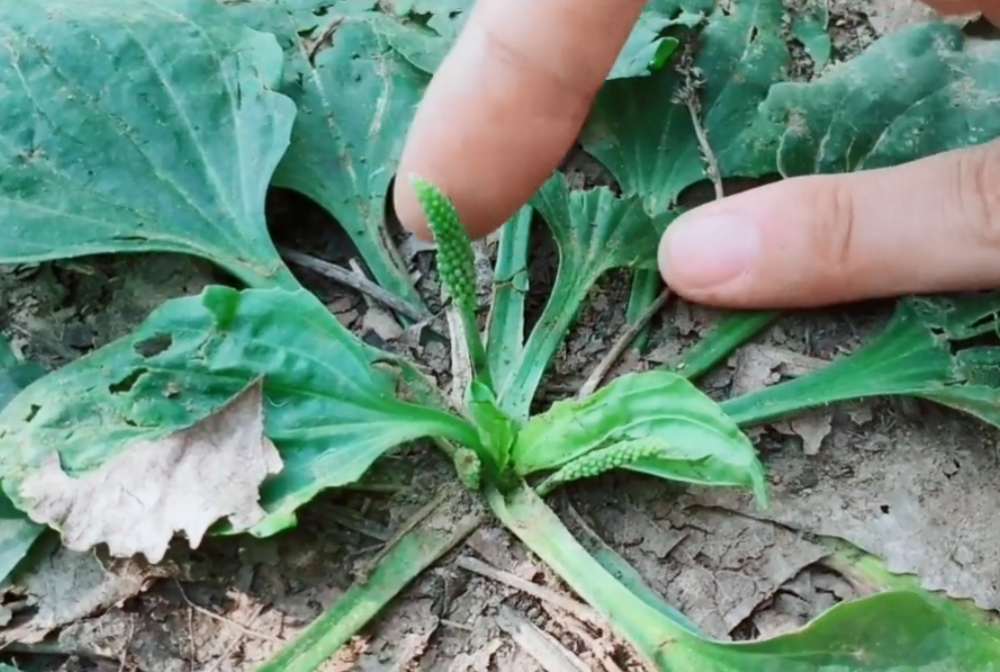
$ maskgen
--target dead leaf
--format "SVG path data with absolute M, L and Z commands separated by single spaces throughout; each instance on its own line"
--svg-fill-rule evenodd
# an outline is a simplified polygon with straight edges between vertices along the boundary
M 787 349 L 769 345 L 747 345 L 735 357 L 735 367 L 731 392 L 733 398 L 779 382 L 784 377 L 797 377 L 823 367 L 829 363 L 824 360 L 803 355 Z
M 799 436 L 803 442 L 803 451 L 805 455 L 813 456 L 818 454 L 824 440 L 830 433 L 832 429 L 832 412 L 828 410 L 817 410 L 802 414 L 790 420 L 772 423 L 771 426 L 782 434 Z
M 27 512 L 33 520 L 62 530 L 63 542 L 71 550 L 84 551 L 105 542 L 113 556 L 130 557 L 141 552 L 152 564 L 161 561 L 175 532 L 184 532 L 192 548 L 198 547 L 209 526 L 226 517 L 238 531 L 251 527 L 266 514 L 258 503 L 260 483 L 269 475 L 280 472 L 283 463 L 274 444 L 263 435 L 262 384 L 258 379 L 221 409 L 191 427 L 158 440 L 137 440 L 96 470 L 76 479 L 63 472 L 57 452 L 50 455 L 39 469 L 23 481 L 20 495 L 29 503 Z
M 174 565 L 150 567 L 130 559 L 112 562 L 106 567 L 94 553 L 82 553 L 58 546 L 53 553 L 44 557 L 20 582 L 19 587 L 26 598 L 16 606 L 14 626 L 0 633 L 0 642 L 34 643 L 42 640 L 52 631 L 83 619 L 121 603 L 145 590 L 153 579 L 174 575 L 178 569 Z M 19 613 L 31 609 L 30 617 L 17 619 Z
M 363 330 L 372 332 L 385 342 L 394 341 L 403 335 L 404 331 L 392 314 L 383 308 L 373 304 L 368 307 L 367 311 L 362 319 L 362 326 Z
M 770 456 L 767 466 L 772 483 L 770 507 L 762 511 L 749 495 L 721 489 L 698 489 L 695 499 L 701 505 L 733 511 L 748 517 L 771 520 L 789 529 L 843 539 L 885 560 L 889 572 L 919 575 L 924 589 L 945 592 L 949 597 L 972 599 L 980 609 L 993 610 L 1000 608 L 1000 587 L 996 580 L 996 567 L 1000 565 L 1000 527 L 996 526 L 995 512 L 1000 506 L 1000 480 L 995 435 L 959 416 L 925 427 L 920 433 L 894 429 L 888 437 L 872 437 L 863 445 L 831 440 L 819 458 L 807 458 L 789 451 Z

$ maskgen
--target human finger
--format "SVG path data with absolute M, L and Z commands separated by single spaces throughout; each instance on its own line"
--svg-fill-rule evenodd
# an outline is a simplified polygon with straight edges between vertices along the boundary
M 434 76 L 418 108 L 408 134 L 393 191 L 394 206 L 403 226 L 428 240 L 427 225 L 408 178 L 415 173 L 437 185 L 451 199 L 471 235 L 481 236 L 497 228 L 522 206 L 552 172 L 571 147 L 586 118 L 594 98 L 613 65 L 644 4 L 644 0 L 477 0 L 464 28 Z
M 933 156 L 900 166 L 850 174 L 796 177 L 723 199 L 688 212 L 669 226 L 659 248 L 661 272 L 672 289 L 696 302 L 736 308 L 802 308 L 915 293 L 940 292 L 1000 287 L 1000 139 L 989 143 Z

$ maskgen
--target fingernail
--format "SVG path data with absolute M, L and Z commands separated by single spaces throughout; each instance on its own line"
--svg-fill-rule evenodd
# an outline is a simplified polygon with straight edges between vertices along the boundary
M 680 218 L 668 227 L 664 241 L 667 272 L 679 288 L 696 289 L 707 289 L 733 280 L 749 271 L 758 257 L 760 250 L 759 236 L 755 227 L 751 222 L 733 215 L 698 215 L 691 213 Z

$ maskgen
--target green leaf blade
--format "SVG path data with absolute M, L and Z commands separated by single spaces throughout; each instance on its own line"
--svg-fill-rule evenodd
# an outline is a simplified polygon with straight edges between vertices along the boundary
M 1000 121 L 994 111 L 1000 90 L 992 65 L 1000 55 L 1000 46 L 990 41 L 970 42 L 958 27 L 945 23 L 924 23 L 881 38 L 860 55 L 829 70 L 823 77 L 810 83 L 782 83 L 774 86 L 762 106 L 758 132 L 779 137 L 778 167 L 784 176 L 860 170 L 898 165 L 919 158 L 988 141 L 1000 135 Z
M 657 371 L 622 376 L 586 399 L 556 402 L 546 413 L 533 417 L 522 429 L 513 446 L 511 463 L 520 475 L 562 467 L 595 451 L 612 448 L 619 444 L 654 441 L 663 448 L 660 457 L 645 457 L 624 467 L 664 478 L 705 485 L 748 486 L 762 501 L 766 501 L 764 470 L 750 441 L 716 404 L 685 379 L 670 373 Z
M 405 142 L 405 135 L 429 79 L 391 49 L 385 36 L 375 28 L 389 18 L 366 10 L 375 3 L 347 3 L 320 17 L 311 11 L 289 11 L 254 3 L 253 10 L 243 10 L 242 17 L 253 25 L 265 24 L 277 34 L 284 48 L 285 70 L 280 90 L 294 101 L 298 109 L 287 152 L 276 170 L 272 184 L 304 194 L 333 216 L 348 234 L 379 284 L 421 309 L 424 305 L 410 278 L 386 226 L 387 201 Z M 313 48 L 311 40 L 319 40 L 329 32 L 323 47 Z
M 0 259 L 6 262 L 36 261 L 106 252 L 169 251 L 196 255 L 214 261 L 252 285 L 294 284 L 269 239 L 264 218 L 264 199 L 270 177 L 286 148 L 295 110 L 291 101 L 272 90 L 280 75 L 281 53 L 273 37 L 233 23 L 215 3 L 182 0 L 166 5 L 138 0 L 80 3 L 69 0 L 28 0 L 10 7 L 0 33 L 9 47 L 0 53 L 0 88 L 7 107 L 0 131 L 0 219 L 6 229 L 0 240 Z
M 84 473 L 101 465 L 137 439 L 153 440 L 189 427 L 223 406 L 254 380 L 263 377 L 265 401 L 265 432 L 279 448 L 285 469 L 262 486 L 262 505 L 269 515 L 250 531 L 256 534 L 270 534 L 294 523 L 294 511 L 324 489 L 354 482 L 385 452 L 402 443 L 433 434 L 476 446 L 476 432 L 468 423 L 440 409 L 404 401 L 396 394 L 407 365 L 355 339 L 308 291 L 258 290 L 239 291 L 211 286 L 200 295 L 170 301 L 155 312 L 132 334 L 72 363 L 31 386 L 0 413 L 0 445 L 4 450 L 0 465 L 6 490 L 18 504 L 17 484 L 52 452 L 57 450 L 67 473 Z
M 779 81 L 791 59 L 780 35 L 784 8 L 780 0 L 754 0 L 733 4 L 728 15 L 716 8 L 696 41 L 695 66 L 704 74 L 704 85 L 698 92 L 701 119 L 723 175 L 760 176 L 774 171 L 775 138 L 748 134 L 758 115 L 757 106 L 764 100 L 771 85 Z M 707 178 L 701 150 L 688 108 L 675 98 L 685 78 L 673 68 L 666 68 L 640 80 L 625 80 L 608 83 L 596 99 L 589 121 L 581 136 L 581 145 L 613 174 L 626 195 L 639 195 L 648 213 L 656 215 L 674 207 L 677 197 L 685 188 Z

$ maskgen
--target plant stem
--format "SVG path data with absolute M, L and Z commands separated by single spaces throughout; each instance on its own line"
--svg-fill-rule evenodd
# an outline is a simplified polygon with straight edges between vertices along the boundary
M 521 352 L 512 376 L 502 384 L 498 397 L 502 410 L 516 421 L 523 422 L 529 417 L 531 403 L 547 368 L 554 358 L 576 318 L 580 308 L 596 278 L 564 272 L 565 264 L 561 264 L 552 287 L 549 300 Z
M 481 442 L 477 428 L 467 420 L 446 411 L 428 406 L 406 402 L 398 402 L 399 408 L 398 415 L 412 420 L 414 426 L 420 426 L 424 427 L 422 435 L 439 437 L 451 440 L 460 445 L 472 448 L 481 446 Z
M 381 559 L 368 576 L 358 581 L 286 647 L 258 668 L 255 672 L 315 672 L 343 645 L 393 600 L 410 582 L 441 557 L 456 546 L 482 522 L 481 508 L 456 520 L 454 497 L 445 497 L 441 506 L 397 540 Z
M 539 557 L 563 578 L 577 594 L 606 618 L 611 626 L 630 642 L 637 652 L 652 669 L 677 672 L 697 669 L 691 664 L 698 659 L 690 655 L 691 649 L 684 640 L 698 640 L 689 631 L 666 618 L 658 611 L 638 597 L 611 575 L 601 563 L 597 562 L 566 528 L 552 510 L 524 483 L 504 496 L 490 485 L 486 489 L 487 501 L 494 514 Z

